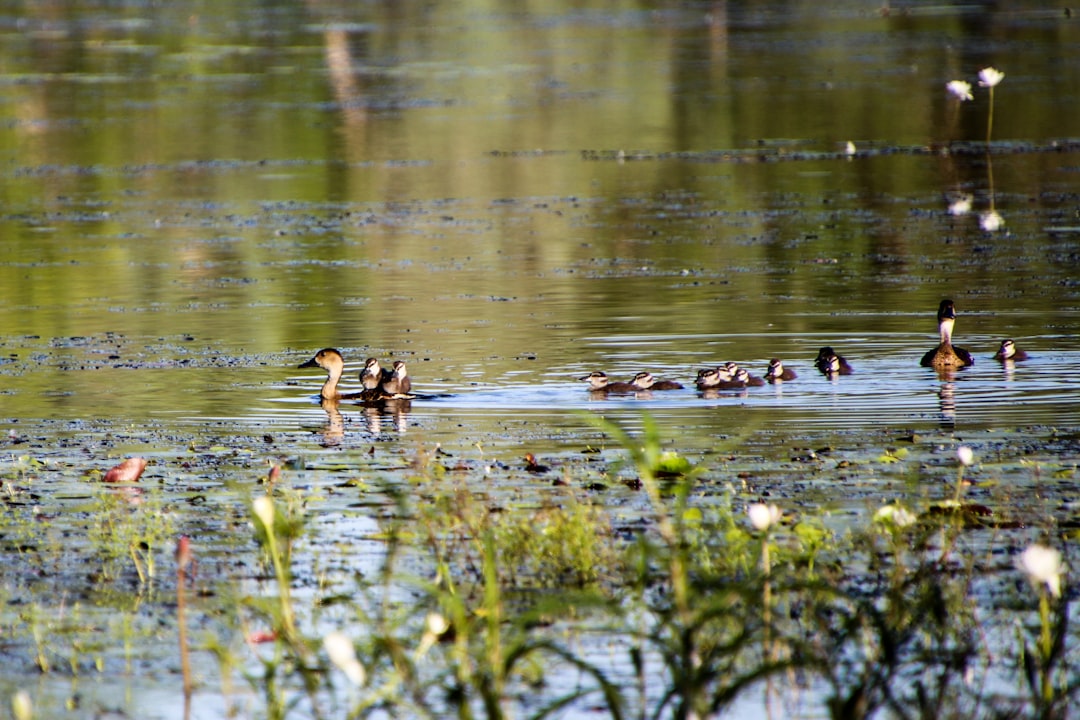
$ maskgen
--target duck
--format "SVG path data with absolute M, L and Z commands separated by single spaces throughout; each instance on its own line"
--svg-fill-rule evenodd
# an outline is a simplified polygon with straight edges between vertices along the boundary
M 667 380 L 657 380 L 650 372 L 639 372 L 630 383 L 643 390 L 657 391 L 676 390 L 683 389 L 683 385 L 675 381 Z
M 1013 361 L 1023 361 L 1030 358 L 1027 352 L 1016 347 L 1014 340 L 1010 339 L 1006 339 L 1001 342 L 999 349 L 992 358 L 1000 362 Z
M 343 373 L 345 364 L 343 357 L 336 348 L 324 348 L 316 353 L 311 359 L 298 366 L 299 369 L 318 367 L 327 371 L 328 375 L 320 391 L 320 397 L 326 400 L 355 399 L 372 400 L 379 400 L 382 394 L 381 390 L 377 388 L 364 390 L 358 393 L 350 393 L 344 394 L 338 391 L 337 386 Z
M 324 348 L 309 360 L 297 367 L 302 368 L 318 367 L 326 370 L 328 374 L 327 379 L 320 391 L 320 397 L 325 400 L 359 400 L 365 403 L 375 404 L 391 399 L 410 398 L 411 381 L 408 377 L 402 361 L 396 361 L 394 373 L 377 387 L 366 387 L 359 392 L 341 393 L 337 388 L 344 371 L 345 362 L 340 352 L 334 348 Z
M 774 383 L 780 381 L 787 381 L 796 379 L 797 375 L 794 371 L 784 367 L 782 362 L 779 358 L 774 358 L 769 361 L 769 365 L 765 377 L 768 381 Z
M 827 346 L 821 348 L 814 365 L 824 374 L 829 376 L 838 375 L 849 375 L 853 373 L 853 369 L 846 359 L 835 353 L 832 347 Z
M 950 299 L 943 299 L 940 304 L 937 315 L 940 337 L 940 342 L 937 347 L 927 352 L 922 358 L 920 364 L 925 367 L 948 368 L 969 366 L 974 364 L 974 359 L 969 351 L 952 345 L 952 333 L 955 323 L 956 315 L 954 302 Z
M 601 371 L 594 371 L 588 375 L 581 377 L 580 380 L 589 382 L 589 391 L 598 393 L 633 393 L 638 392 L 642 389 L 631 382 L 610 381 L 605 373 Z

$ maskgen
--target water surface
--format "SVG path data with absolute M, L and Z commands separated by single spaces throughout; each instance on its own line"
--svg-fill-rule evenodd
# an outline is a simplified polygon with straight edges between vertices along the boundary
M 25 455 L 53 464 L 33 490 L 85 518 L 86 474 L 130 453 L 150 456 L 159 496 L 177 502 L 220 578 L 233 577 L 224 559 L 248 534 L 216 523 L 239 515 L 267 461 L 288 462 L 296 484 L 331 494 L 313 534 L 370 543 L 372 501 L 334 495 L 344 475 L 400 477 L 409 455 L 435 446 L 469 468 L 494 467 L 493 503 L 549 491 L 519 469 L 524 451 L 539 453 L 584 485 L 597 473 L 580 452 L 588 445 L 618 454 L 581 416 L 592 411 L 640 429 L 644 411 L 656 417 L 669 446 L 710 464 L 710 484 L 750 476 L 748 494 L 832 508 L 847 519 L 886 499 L 932 497 L 948 480 L 956 443 L 1009 457 L 1026 449 L 1068 466 L 1072 445 L 1049 440 L 1080 425 L 1079 222 L 1080 26 L 1064 8 L 1037 3 L 878 6 L 849 2 L 547 4 L 541 9 L 508 4 L 232 3 L 0 8 L 0 413 L 8 441 L 7 478 L 23 478 Z M 340 419 L 314 400 L 323 377 L 296 366 L 327 345 L 343 350 L 354 376 L 366 356 L 406 359 L 422 398 L 397 411 L 340 406 Z M 598 400 L 576 379 L 596 368 L 622 379 L 644 369 L 691 386 L 696 369 L 734 359 L 760 376 L 773 356 L 800 373 L 796 381 L 705 398 L 692 390 Z M 935 310 L 943 296 L 958 303 L 957 342 L 975 353 L 977 364 L 946 380 L 917 362 L 936 343 Z M 803 462 L 808 446 L 860 464 L 909 437 L 922 437 L 916 468 L 838 474 L 835 463 Z M 140 716 L 173 717 L 156 695 L 178 689 L 133 676 L 130 704 Z M 1070 489 L 1062 482 L 1053 508 L 1015 498 L 1017 514 L 1074 522 Z M 810 366 L 824 344 L 849 357 L 857 374 L 830 381 Z M 989 358 L 1002 338 L 1013 337 L 1033 358 L 1007 368 Z M 1003 71 L 988 145 L 989 94 L 975 77 L 987 65 Z M 629 518 L 644 505 L 628 488 L 612 487 L 603 501 Z M 1017 463 L 1006 474 L 1018 487 L 1053 481 Z M 954 78 L 973 83 L 975 99 L 962 104 L 944 91 Z M 35 603 L 32 583 L 8 591 Z M 62 588 L 70 567 L 49 580 Z

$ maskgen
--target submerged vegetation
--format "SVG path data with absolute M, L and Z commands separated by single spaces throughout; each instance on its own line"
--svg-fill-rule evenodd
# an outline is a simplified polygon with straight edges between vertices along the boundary
M 936 498 L 883 504 L 864 522 L 835 526 L 827 510 L 801 506 L 748 486 L 746 478 L 665 448 L 656 424 L 646 416 L 640 434 L 591 415 L 588 422 L 623 449 L 581 483 L 567 467 L 542 498 L 493 503 L 471 480 L 491 466 L 449 466 L 438 453 L 417 453 L 398 482 L 365 483 L 364 494 L 386 497 L 367 542 L 378 549 L 366 564 L 335 569 L 332 554 L 320 556 L 310 529 L 320 490 L 289 483 L 289 470 L 271 472 L 230 527 L 250 538 L 244 552 L 229 551 L 229 566 L 248 569 L 238 576 L 179 532 L 188 522 L 152 488 L 91 482 L 76 565 L 90 575 L 85 591 L 74 588 L 67 542 L 29 504 L 43 463 L 23 457 L 4 466 L 8 508 L 2 529 L 6 550 L 22 557 L 13 567 L 36 567 L 72 585 L 58 612 L 25 575 L 6 586 L 4 664 L 35 667 L 43 676 L 129 674 L 151 644 L 175 648 L 176 687 L 198 711 L 201 698 L 223 697 L 226 715 L 285 717 L 544 717 L 584 711 L 613 718 L 708 717 L 748 703 L 776 714 L 837 717 L 1065 717 L 1080 688 L 1079 636 L 1069 623 L 1071 595 L 1061 549 L 1068 537 L 1049 523 L 1037 534 L 998 514 L 986 493 L 998 475 L 964 445 L 940 469 Z M 57 702 L 24 683 L 8 687 L 24 718 Z M 640 501 L 632 517 L 588 490 L 598 479 Z M 869 463 L 893 468 L 919 452 L 893 449 Z M 109 591 L 127 587 L 126 604 Z

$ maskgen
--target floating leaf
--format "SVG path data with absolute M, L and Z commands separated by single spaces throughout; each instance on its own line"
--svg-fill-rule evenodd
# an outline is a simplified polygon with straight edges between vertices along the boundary
M 146 459 L 137 457 L 128 459 L 110 469 L 103 477 L 103 482 L 135 482 L 139 479 L 147 464 Z

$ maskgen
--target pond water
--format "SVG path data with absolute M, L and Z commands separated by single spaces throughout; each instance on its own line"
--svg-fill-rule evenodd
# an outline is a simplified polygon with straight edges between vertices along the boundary
M 824 441 L 876 453 L 900 436 L 924 432 L 947 450 L 959 440 L 1010 444 L 1050 428 L 1080 428 L 1080 127 L 1080 25 L 1064 5 L 1027 2 L 966 4 L 818 2 L 549 3 L 524 9 L 513 3 L 236 2 L 0 7 L 0 410 L 12 460 L 27 453 L 60 464 L 52 482 L 68 495 L 86 495 L 82 474 L 124 453 L 150 456 L 167 487 L 223 492 L 238 503 L 266 457 L 289 459 L 312 487 L 328 487 L 370 448 L 391 459 L 435 444 L 455 456 L 516 464 L 526 450 L 567 463 L 597 438 L 580 411 L 596 411 L 638 429 L 645 410 L 658 420 L 667 445 L 700 458 L 727 453 L 786 460 L 794 448 Z M 352 386 L 365 356 L 405 359 L 421 398 L 395 414 L 341 405 L 341 426 L 316 400 L 323 375 L 296 367 L 327 345 L 345 354 Z M 644 369 L 691 387 L 696 369 L 734 359 L 760 376 L 773 356 L 800 374 L 793 382 L 704 398 L 691 389 L 633 397 L 592 398 L 578 378 L 597 368 L 623 380 Z M 918 358 L 937 343 L 936 307 L 945 296 L 958 304 L 956 338 L 978 361 L 949 379 L 919 366 Z M 183 467 L 186 446 L 244 445 L 242 457 Z M 824 344 L 850 359 L 856 374 L 829 380 L 811 366 Z M 1006 368 L 990 357 L 1008 336 L 1033 357 Z M 858 509 L 868 501 L 817 488 L 816 502 Z M 976 77 L 988 65 L 1006 73 L 992 98 Z M 154 682 L 130 704 L 161 715 Z M 962 103 L 944 87 L 958 78 L 972 83 L 974 100 Z

